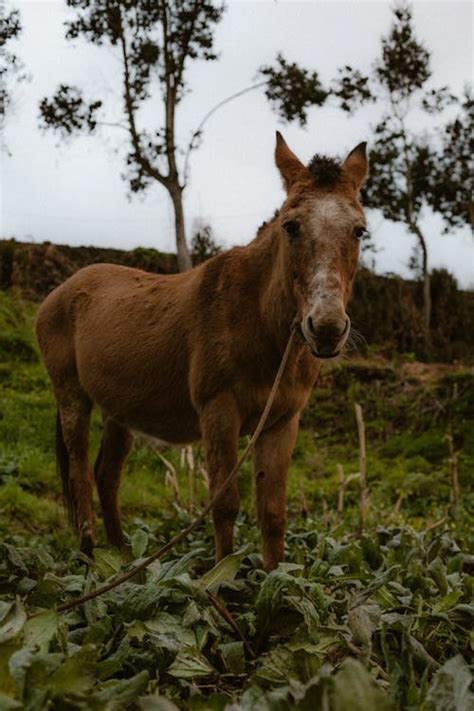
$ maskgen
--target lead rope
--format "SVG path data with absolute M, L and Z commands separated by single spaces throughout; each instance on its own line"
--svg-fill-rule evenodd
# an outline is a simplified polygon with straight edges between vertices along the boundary
M 62 604 L 57 607 L 57 612 L 63 612 L 78 607 L 89 601 L 110 591 L 136 575 L 173 548 L 184 539 L 201 524 L 227 488 L 233 481 L 242 465 L 252 450 L 258 438 L 262 431 L 272 406 L 286 366 L 297 329 L 294 323 L 279 367 L 264 409 L 254 432 L 238 461 L 221 486 L 201 512 L 188 526 L 136 566 L 126 573 L 117 577 L 110 582 L 78 598 Z M 33 617 L 40 613 L 33 613 L 28 617 Z

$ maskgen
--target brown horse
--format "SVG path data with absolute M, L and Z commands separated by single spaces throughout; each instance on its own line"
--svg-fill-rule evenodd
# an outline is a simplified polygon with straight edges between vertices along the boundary
M 118 493 L 122 466 L 132 444 L 132 429 L 172 443 L 187 443 L 203 439 L 212 494 L 235 465 L 239 436 L 252 432 L 265 405 L 295 317 L 300 325 L 302 339 L 294 344 L 275 402 L 254 451 L 258 517 L 263 539 L 263 559 L 268 570 L 283 560 L 286 519 L 286 478 L 298 428 L 300 414 L 315 383 L 322 359 L 338 356 L 347 341 L 350 325 L 346 310 L 357 265 L 360 239 L 367 227 L 358 194 L 368 171 L 365 143 L 357 146 L 342 164 L 316 155 L 307 167 L 302 164 L 278 133 L 275 156 L 288 196 L 274 219 L 262 226 L 252 242 L 219 255 L 186 273 L 162 276 L 104 263 L 81 269 L 44 299 L 36 323 L 37 336 L 58 404 L 57 453 L 69 513 L 79 532 L 81 549 L 89 553 L 93 550 L 92 472 L 87 455 L 91 408 L 96 402 L 104 416 L 104 433 L 94 471 L 108 539 L 115 546 L 122 543 Z M 232 552 L 233 530 L 239 507 L 238 485 L 232 484 L 213 509 L 217 560 Z

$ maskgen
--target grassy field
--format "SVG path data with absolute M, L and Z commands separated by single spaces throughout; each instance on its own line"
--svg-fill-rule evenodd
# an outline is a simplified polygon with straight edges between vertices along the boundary
M 127 462 L 120 498 L 129 543 L 122 553 L 106 547 L 98 509 L 98 547 L 92 563 L 78 553 L 75 538 L 67 527 L 54 460 L 54 401 L 31 334 L 35 307 L 0 291 L 0 663 L 0 709 L 259 709 L 311 709 L 352 710 L 413 709 L 466 711 L 472 706 L 470 665 L 474 648 L 473 558 L 474 378 L 472 366 L 422 365 L 406 354 L 391 362 L 377 357 L 353 359 L 326 368 L 304 416 L 290 473 L 288 508 L 287 562 L 268 575 L 263 571 L 254 511 L 252 479 L 249 464 L 240 475 L 243 509 L 237 524 L 237 553 L 213 568 L 212 530 L 209 522 L 168 557 L 128 583 L 74 611 L 58 615 L 55 606 L 115 576 L 185 526 L 206 500 L 201 453 L 195 448 L 191 459 L 174 450 L 162 451 L 140 439 Z M 363 407 L 367 438 L 368 504 L 365 533 L 358 534 L 359 509 L 358 442 L 353 402 Z M 94 417 L 92 448 L 96 452 L 102 424 Z M 344 507 L 340 512 L 341 470 L 344 475 Z M 459 479 L 459 498 L 453 492 L 453 471 Z

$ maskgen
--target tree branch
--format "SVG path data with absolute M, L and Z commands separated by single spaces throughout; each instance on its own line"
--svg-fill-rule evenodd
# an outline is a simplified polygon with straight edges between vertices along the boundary
M 136 125 L 130 80 L 129 60 L 123 27 L 121 9 L 118 5 L 119 17 L 119 35 L 124 66 L 124 92 L 126 111 L 128 119 L 130 133 L 135 154 L 135 158 L 144 171 L 153 178 L 167 187 L 169 182 L 168 177 L 161 174 L 149 161 L 142 153 L 140 142 L 140 137 Z
M 188 48 L 193 35 L 195 24 L 196 19 L 199 11 L 199 0 L 197 0 L 194 5 L 194 10 L 192 14 L 192 18 L 190 22 L 188 27 L 188 31 L 183 42 L 181 56 L 178 68 L 177 69 L 175 78 L 176 80 L 176 86 L 181 80 L 184 70 L 185 61 L 187 56 Z
M 118 122 L 97 121 L 96 126 L 112 127 L 116 128 L 114 127 L 120 128 L 128 132 L 129 134 L 130 130 L 129 127 L 126 126 Z
M 174 184 L 179 184 L 177 167 L 176 164 L 174 139 L 175 137 L 175 129 L 174 125 L 175 119 L 176 87 L 176 78 L 171 66 L 168 42 L 168 20 L 166 0 L 162 0 L 161 4 L 163 16 L 162 22 L 163 36 L 163 41 L 165 84 L 166 89 L 165 98 L 165 132 L 166 150 L 169 172 L 169 176 Z
M 206 113 L 196 129 L 193 133 L 185 154 L 184 173 L 184 187 L 187 184 L 189 165 L 190 154 L 194 148 L 196 139 L 198 138 L 206 122 L 223 106 L 245 94 L 262 87 L 268 83 L 266 80 L 253 85 L 252 85 L 229 96 L 218 103 Z

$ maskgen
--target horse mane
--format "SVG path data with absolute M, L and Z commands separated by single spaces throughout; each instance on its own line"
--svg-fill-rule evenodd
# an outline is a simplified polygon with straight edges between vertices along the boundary
M 255 240 L 258 240 L 266 231 L 268 227 L 272 226 L 279 216 L 280 210 L 276 208 L 273 215 L 270 219 L 263 222 L 261 224 L 258 228 L 256 233 Z
M 315 187 L 332 189 L 339 183 L 342 177 L 342 167 L 335 159 L 322 155 L 316 154 L 309 163 L 308 168 Z

